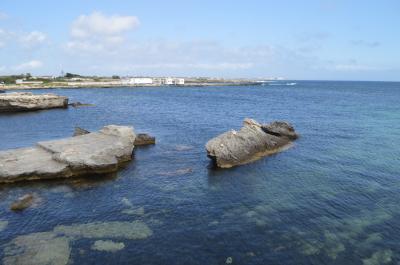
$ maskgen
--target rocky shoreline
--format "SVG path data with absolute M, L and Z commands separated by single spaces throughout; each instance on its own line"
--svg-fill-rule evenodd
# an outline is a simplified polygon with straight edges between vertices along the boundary
M 110 125 L 102 128 L 99 132 L 95 132 L 73 137 L 57 140 L 41 142 L 32 147 L 1 151 L 0 154 L 0 183 L 9 183 L 23 181 L 42 179 L 66 178 L 98 174 L 107 174 L 116 172 L 122 164 L 131 160 L 136 136 L 132 127 L 122 126 Z
M 34 94 L 30 92 L 16 92 L 14 93 L 4 93 L 0 94 L 0 112 L 13 112 L 28 111 L 48 109 L 57 108 L 68 108 L 68 97 L 60 96 L 53 94 Z

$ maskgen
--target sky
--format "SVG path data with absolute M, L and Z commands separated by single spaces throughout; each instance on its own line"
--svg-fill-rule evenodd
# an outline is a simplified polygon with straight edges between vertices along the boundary
M 89 75 L 174 76 L 195 76 L 249 78 L 284 77 L 288 79 L 323 80 L 367 80 L 400 81 L 400 0 L 306 0 L 302 1 L 292 0 L 248 0 L 244 1 L 224 0 L 160 0 L 156 1 L 116 0 L 73 0 L 65 1 L 43 0 L 0 0 L 0 75 L 26 73 L 37 75 L 59 75 L 61 71 Z

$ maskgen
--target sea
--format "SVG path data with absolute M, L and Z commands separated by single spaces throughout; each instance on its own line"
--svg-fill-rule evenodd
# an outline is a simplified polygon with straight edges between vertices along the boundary
M 26 182 L 0 186 L 0 259 L 3 264 L 170 264 L 192 265 L 225 264 L 338 264 L 367 265 L 400 263 L 400 82 L 281 81 L 271 85 L 204 87 L 144 87 L 53 89 L 35 90 L 34 93 L 54 93 L 70 97 L 70 102 L 88 103 L 92 106 L 0 115 L 0 150 L 28 147 L 40 141 L 71 137 L 76 126 L 93 132 L 111 124 L 133 126 L 136 133 L 147 133 L 157 137 L 155 146 L 135 147 L 132 161 L 113 176 Z M 245 118 L 252 118 L 263 124 L 277 120 L 289 121 L 301 136 L 290 149 L 248 164 L 228 169 L 217 169 L 206 155 L 205 144 L 212 138 L 231 129 L 239 130 Z M 10 211 L 10 204 L 27 193 L 34 194 L 36 202 L 29 208 L 20 212 Z

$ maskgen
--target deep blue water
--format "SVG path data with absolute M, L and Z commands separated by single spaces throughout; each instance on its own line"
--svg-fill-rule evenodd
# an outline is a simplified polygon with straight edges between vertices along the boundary
M 296 86 L 194 87 L 170 87 L 136 88 L 40 90 L 34 93 L 56 93 L 70 97 L 71 102 L 77 101 L 96 104 L 95 106 L 14 114 L 0 115 L 0 150 L 28 146 L 40 141 L 72 136 L 75 125 L 94 131 L 108 124 L 133 125 L 136 132 L 147 132 L 157 137 L 157 145 L 144 148 L 136 148 L 134 160 L 114 178 L 102 178 L 91 181 L 75 180 L 40 182 L 0 187 L 0 220 L 9 222 L 0 235 L 0 243 L 4 246 L 19 235 L 52 230 L 55 226 L 82 223 L 139 220 L 148 225 L 154 234 L 142 240 L 111 239 L 125 244 L 125 248 L 114 253 L 91 250 L 94 239 L 82 239 L 71 243 L 70 264 L 225 264 L 229 256 L 234 264 L 399 264 L 400 257 L 400 83 L 376 82 L 334 82 L 298 81 Z M 276 120 L 286 120 L 293 124 L 301 137 L 291 149 L 246 165 L 226 170 L 216 170 L 211 167 L 204 146 L 209 139 L 232 128 L 239 129 L 246 116 L 264 123 Z M 42 199 L 36 206 L 19 213 L 10 212 L 9 205 L 16 197 L 32 191 Z M 135 209 L 142 207 L 142 214 L 126 214 L 128 199 Z

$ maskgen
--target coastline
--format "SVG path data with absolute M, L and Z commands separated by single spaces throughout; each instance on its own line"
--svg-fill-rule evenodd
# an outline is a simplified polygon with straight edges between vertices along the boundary
M 221 82 L 215 83 L 202 83 L 188 83 L 181 85 L 167 85 L 151 84 L 147 85 L 113 84 L 106 84 L 108 85 L 102 84 L 97 85 L 95 84 L 85 85 L 84 83 L 77 85 L 52 84 L 40 85 L 8 85 L 0 86 L 0 90 L 6 91 L 15 90 L 27 90 L 54 89 L 65 89 L 88 88 L 108 88 L 125 87 L 130 88 L 135 87 L 139 88 L 140 87 L 163 87 L 161 86 L 170 87 L 198 87 L 221 86 L 243 86 L 262 85 L 262 83 L 256 82 L 229 82 L 219 83 Z

